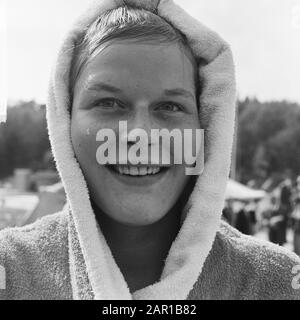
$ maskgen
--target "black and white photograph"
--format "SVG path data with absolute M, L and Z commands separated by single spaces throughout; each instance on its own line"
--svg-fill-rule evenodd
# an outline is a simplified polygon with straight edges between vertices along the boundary
M 0 0 L 0 300 L 20 300 L 104 300 L 108 303 L 97 311 L 99 317 L 156 315 L 200 315 L 199 300 L 300 300 L 300 0 Z M 127 304 L 122 307 L 120 300 L 138 300 L 157 301 L 142 309 Z

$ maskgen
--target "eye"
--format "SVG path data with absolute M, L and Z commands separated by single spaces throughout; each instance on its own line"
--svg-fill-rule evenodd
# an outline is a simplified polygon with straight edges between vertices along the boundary
M 159 110 L 170 112 L 177 112 L 182 110 L 181 106 L 179 104 L 172 102 L 167 102 L 163 103 L 156 108 Z
M 112 109 L 118 107 L 122 106 L 121 105 L 116 99 L 112 98 L 106 98 L 104 99 L 98 100 L 93 103 L 94 108 L 95 107 L 98 107 L 104 109 Z

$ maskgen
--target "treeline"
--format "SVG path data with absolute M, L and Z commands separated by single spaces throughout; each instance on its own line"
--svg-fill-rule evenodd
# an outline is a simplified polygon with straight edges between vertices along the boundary
M 7 120 L 5 124 L 0 124 L 0 178 L 4 178 L 10 176 L 13 172 L 14 168 L 31 168 L 33 171 L 45 168 L 50 165 L 51 167 L 51 157 L 49 154 L 50 145 L 46 125 L 46 110 L 44 105 L 40 105 L 32 101 L 28 102 L 24 102 L 8 108 L 7 113 Z
M 283 177 L 288 174 L 293 177 L 300 175 L 300 107 L 298 104 L 285 101 L 278 101 L 262 103 L 255 99 L 246 99 L 238 103 L 238 111 L 237 172 L 238 179 L 244 183 L 250 180 L 258 180 L 262 181 L 270 177 Z
M 277 175 L 283 175 L 288 171 L 295 176 L 300 174 L 300 105 L 284 101 L 279 101 L 262 103 L 255 99 L 246 99 L 238 102 L 237 150 L 236 163 L 238 180 L 245 183 L 251 180 L 262 181 L 271 176 Z M 54 163 L 51 155 L 46 123 L 46 113 L 45 106 L 32 102 L 20 103 L 13 107 L 8 108 L 7 123 L 0 125 L 0 178 L 10 176 L 16 167 L 29 168 L 36 170 L 53 167 Z

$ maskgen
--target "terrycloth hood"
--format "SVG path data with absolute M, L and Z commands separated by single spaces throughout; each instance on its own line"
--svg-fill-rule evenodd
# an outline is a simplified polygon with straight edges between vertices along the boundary
M 220 222 L 226 186 L 229 174 L 231 153 L 234 129 L 235 107 L 235 80 L 232 56 L 229 46 L 215 33 L 203 25 L 171 0 L 99 0 L 81 16 L 67 35 L 59 52 L 50 83 L 47 110 L 47 119 L 51 144 L 56 162 L 67 196 L 67 207 L 70 212 L 69 248 L 73 298 L 78 299 L 88 296 L 99 299 L 186 299 L 201 272 L 204 263 L 212 247 Z M 131 294 L 124 278 L 114 259 L 95 218 L 91 205 L 86 182 L 73 150 L 70 133 L 70 116 L 68 110 L 70 106 L 69 87 L 69 75 L 74 45 L 80 35 L 102 12 L 125 4 L 132 5 L 136 4 L 161 16 L 186 35 L 191 48 L 201 65 L 199 75 L 202 81 L 202 91 L 199 100 L 201 107 L 200 111 L 201 127 L 205 129 L 205 170 L 199 177 L 184 211 L 184 220 L 177 237 L 172 244 L 159 282 L 137 291 Z M 83 258 L 80 263 L 79 256 Z

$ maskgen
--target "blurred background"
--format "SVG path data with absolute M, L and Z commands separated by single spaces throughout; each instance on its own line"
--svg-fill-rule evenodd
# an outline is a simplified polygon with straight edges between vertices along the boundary
M 242 232 L 286 247 L 300 255 L 300 34 L 300 0 L 254 0 L 250 1 L 230 0 L 176 0 L 186 11 L 217 32 L 231 45 L 235 60 L 238 88 L 237 119 L 230 180 L 227 187 L 223 218 Z M 56 54 L 64 35 L 76 17 L 83 11 L 90 1 L 68 0 L 61 1 L 55 0 L 11 0 L 6 2 L 2 0 L 1 5 L 2 28 L 6 33 L 6 41 L 1 43 L 1 52 L 5 52 L 6 59 L 5 89 L 0 90 L 0 101 L 8 101 L 6 123 L 0 124 L 0 229 L 28 224 L 45 215 L 60 211 L 65 202 L 65 194 L 55 167 L 47 132 L 45 113 L 48 80 Z

